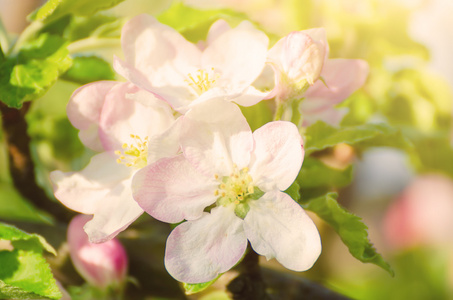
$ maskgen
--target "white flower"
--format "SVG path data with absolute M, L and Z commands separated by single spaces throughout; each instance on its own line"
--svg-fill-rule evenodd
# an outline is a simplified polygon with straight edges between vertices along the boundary
M 254 28 L 250 22 L 244 21 L 234 28 L 230 28 L 225 21 L 220 20 L 213 24 L 209 33 L 206 47 L 202 50 L 196 45 L 189 42 L 173 28 L 160 23 L 151 16 L 143 14 L 132 19 L 122 29 L 122 45 L 125 61 L 115 58 L 114 67 L 117 72 L 133 83 L 153 93 L 158 97 L 166 101 L 178 112 L 185 113 L 192 105 L 214 98 L 232 100 L 241 105 L 250 106 L 262 100 L 266 95 L 250 86 L 261 72 L 265 64 L 267 52 L 268 38 L 264 33 Z
M 237 106 L 229 102 L 212 100 L 193 107 L 182 119 L 181 147 L 183 154 L 168 158 L 164 158 L 138 171 L 133 178 L 133 189 L 134 197 L 141 207 L 152 216 L 162 221 L 173 223 L 189 220 L 174 229 L 167 240 L 165 263 L 168 271 L 176 279 L 185 282 L 196 283 L 209 281 L 233 267 L 242 257 L 249 241 L 254 250 L 269 259 L 274 257 L 287 268 L 298 271 L 309 269 L 320 255 L 321 247 L 319 234 L 313 222 L 296 202 L 283 192 L 292 184 L 300 170 L 303 158 L 302 140 L 295 125 L 288 122 L 271 122 L 252 133 L 248 124 Z M 204 210 L 211 205 L 210 213 Z
M 86 224 L 85 230 L 92 242 L 103 242 L 108 240 L 124 229 L 144 212 L 133 199 L 130 185 L 133 174 L 139 169 L 160 158 L 167 155 L 174 155 L 178 150 L 178 126 L 168 105 L 151 94 L 129 83 L 97 82 L 82 87 L 74 93 L 68 105 L 68 116 L 72 124 L 81 130 L 80 135 L 83 142 L 88 146 L 102 152 L 94 156 L 86 167 L 78 172 L 69 172 L 53 171 L 50 176 L 54 186 L 55 197 L 62 203 L 71 209 L 84 214 L 93 215 L 93 219 Z

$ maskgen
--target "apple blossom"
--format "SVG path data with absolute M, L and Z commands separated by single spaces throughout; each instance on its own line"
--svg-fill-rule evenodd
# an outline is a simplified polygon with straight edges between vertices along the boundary
M 96 149 L 103 149 L 102 153 L 96 154 L 82 171 L 65 173 L 60 171 L 55 171 L 50 174 L 54 187 L 55 197 L 68 208 L 84 214 L 93 215 L 93 219 L 86 224 L 85 230 L 92 242 L 103 242 L 110 239 L 125 228 L 144 212 L 133 199 L 130 185 L 132 177 L 137 170 L 163 156 L 175 154 L 179 149 L 178 134 L 178 126 L 175 122 L 172 110 L 165 102 L 155 98 L 152 94 L 129 83 L 100 82 L 84 86 L 74 93 L 68 105 L 68 116 L 72 124 L 77 128 L 81 129 L 81 136 L 90 137 L 81 140 Z
M 83 226 L 90 220 L 90 216 L 78 215 L 72 219 L 68 227 L 67 236 L 70 254 L 74 266 L 81 276 L 90 284 L 103 290 L 109 288 L 120 289 L 124 283 L 126 278 L 128 265 L 128 260 L 126 252 L 122 245 L 116 238 L 100 244 L 96 244 L 90 243 L 86 234 L 83 230 Z
M 162 159 L 139 170 L 133 178 L 133 197 L 145 211 L 155 218 L 164 222 L 175 223 L 188 220 L 175 228 L 168 238 L 165 259 L 166 268 L 173 277 L 181 281 L 191 283 L 207 282 L 230 269 L 241 259 L 249 242 L 254 250 L 268 259 L 275 258 L 283 265 L 291 270 L 302 271 L 311 267 L 320 254 L 321 246 L 319 234 L 313 222 L 299 205 L 283 192 L 292 184 L 299 172 L 303 159 L 302 139 L 295 124 L 283 121 L 271 122 L 252 133 L 248 124 L 237 106 L 226 101 L 212 100 L 193 107 L 182 119 L 181 147 L 183 154 Z
M 230 28 L 223 19 L 213 24 L 209 33 L 206 47 L 202 50 L 196 45 L 188 41 L 174 29 L 159 22 L 151 16 L 143 14 L 132 19 L 123 27 L 121 40 L 125 61 L 115 58 L 114 65 L 115 70 L 131 82 L 153 93 L 158 97 L 166 101 L 178 112 L 184 113 L 193 105 L 212 98 L 234 99 L 238 104 L 249 106 L 261 101 L 267 95 L 250 86 L 261 72 L 265 64 L 267 52 L 268 38 L 264 33 L 254 28 L 250 22 L 244 21 L 234 28 Z
M 308 125 L 318 120 L 322 120 L 333 125 L 338 124 L 345 112 L 337 110 L 333 107 L 347 98 L 356 90 L 363 85 L 368 73 L 368 65 L 365 61 L 358 59 L 327 59 L 329 50 L 324 28 L 316 28 L 292 33 L 281 39 L 269 50 L 268 61 L 274 70 L 275 86 L 266 98 L 275 97 L 278 102 L 298 101 L 303 98 L 301 105 L 304 121 L 304 125 Z

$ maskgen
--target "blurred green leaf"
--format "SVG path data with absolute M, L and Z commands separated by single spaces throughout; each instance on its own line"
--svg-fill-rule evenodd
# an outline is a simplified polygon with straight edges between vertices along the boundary
M 414 156 L 412 154 L 412 161 L 418 168 L 418 172 L 438 172 L 440 171 L 448 175 L 453 178 L 453 147 L 450 140 L 446 134 L 442 135 L 422 135 L 412 138 L 414 145 L 417 150 Z
M 292 185 L 286 190 L 284 192 L 288 194 L 290 197 L 296 201 L 299 201 L 301 197 L 300 194 L 300 187 L 297 181 L 298 180 L 294 181 Z
M 352 180 L 353 174 L 353 170 L 352 165 L 343 170 L 339 169 L 335 169 L 328 166 L 323 163 L 317 159 L 310 157 L 306 157 L 304 161 L 300 172 L 296 180 L 301 188 L 335 187 L 343 187 L 349 184 Z
M 121 28 L 123 24 L 123 20 L 114 16 L 110 16 L 102 14 L 96 14 L 90 17 L 72 16 L 71 20 L 69 24 L 65 29 L 62 36 L 70 41 L 73 41 L 89 37 L 89 36 L 104 37 L 120 37 L 121 33 Z
M 210 286 L 217 281 L 217 280 L 221 275 L 219 276 L 213 280 L 208 282 L 195 284 L 183 283 L 183 285 L 185 292 L 186 295 L 190 295 L 201 292 L 202 291 L 206 289 Z
M 12 184 L 4 182 L 0 182 L 0 219 L 15 221 L 40 222 L 38 223 L 51 223 L 52 221 L 49 215 L 45 214 L 41 212 L 19 194 Z
M 51 85 L 58 79 L 59 75 L 66 71 L 70 67 L 72 63 L 67 51 L 65 40 L 57 36 L 45 33 L 41 35 L 36 39 L 24 45 L 21 49 L 17 57 L 11 57 L 0 64 L 0 100 L 10 107 L 20 108 L 23 102 L 35 99 L 44 94 Z
M 318 120 L 318 122 L 308 127 L 305 133 L 306 138 L 305 149 L 306 156 L 311 153 L 329 148 L 341 143 L 352 145 L 359 149 L 363 149 L 369 147 L 388 146 L 408 150 L 412 149 L 411 143 L 402 135 L 400 131 L 386 124 L 382 123 L 374 124 L 374 123 L 336 128 Z
M 187 38 L 190 42 L 196 42 L 200 40 L 204 40 L 207 34 L 209 28 L 213 22 L 219 19 L 223 19 L 230 22 L 234 25 L 248 18 L 244 14 L 228 9 L 219 9 L 203 10 L 187 6 L 181 2 L 175 1 L 172 6 L 158 17 L 158 20 L 162 23 L 170 26 L 178 31 Z
M 331 226 L 339 235 L 344 244 L 347 246 L 351 254 L 360 261 L 368 263 L 372 263 L 382 268 L 388 272 L 393 276 L 394 273 L 390 266 L 375 249 L 368 238 L 367 226 L 362 221 L 359 217 L 349 212 L 344 208 L 340 206 L 336 200 L 338 194 L 334 193 L 327 193 L 326 195 L 305 201 L 301 204 L 303 208 L 312 211 Z
M 267 123 L 272 121 L 273 117 L 273 113 L 269 101 L 261 101 L 255 105 L 248 107 L 244 107 L 240 106 L 241 111 L 247 120 L 253 132 L 254 131 Z
M 55 20 L 68 14 L 72 14 L 84 16 L 88 16 L 92 15 L 98 11 L 108 9 L 118 4 L 125 0 L 98 0 L 94 1 L 90 0 L 79 0 L 75 1 L 71 0 L 48 0 L 45 4 L 33 12 L 28 18 L 33 21 L 49 22 Z
M 79 56 L 73 58 L 73 63 L 71 67 L 62 77 L 62 79 L 82 84 L 84 84 L 95 81 L 106 80 L 115 80 L 115 73 L 112 68 L 110 64 L 101 58 L 94 56 Z
M 55 250 L 46 242 L 44 238 L 36 234 L 29 234 L 9 225 L 0 222 L 0 240 L 9 241 L 9 248 L 7 245 L 4 250 L 0 252 L 0 286 L 0 297 L 4 299 L 35 299 L 39 298 L 43 299 L 60 299 L 62 295 L 51 272 L 50 268 L 43 256 L 43 250 L 56 254 Z

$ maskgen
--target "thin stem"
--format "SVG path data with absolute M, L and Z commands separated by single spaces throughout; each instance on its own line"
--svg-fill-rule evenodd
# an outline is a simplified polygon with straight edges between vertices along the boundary
M 284 101 L 282 101 L 278 96 L 275 100 L 276 104 L 276 110 L 274 115 L 274 119 L 272 120 L 277 121 L 282 120 L 283 115 L 286 109 L 286 105 Z
M 120 39 L 116 38 L 107 38 L 91 37 L 87 37 L 89 38 L 82 39 L 69 44 L 67 48 L 70 54 L 72 54 L 103 48 L 119 47 L 121 46 Z
M 25 115 L 28 109 L 30 102 L 25 103 L 20 110 L 8 107 L 4 104 L 0 102 L 0 111 L 2 116 L 1 120 L 2 122 L 5 141 L 6 141 L 9 161 L 9 168 L 14 185 L 20 193 L 38 207 L 50 213 L 57 219 L 66 222 L 75 214 L 62 206 L 49 199 L 43 189 L 36 184 L 35 170 L 35 166 L 31 157 L 30 146 L 30 138 L 27 132 L 27 124 L 25 120 Z
M 38 21 L 34 21 L 23 30 L 25 31 L 22 32 L 17 40 L 9 51 L 8 54 L 13 56 L 17 54 L 22 46 L 28 41 L 34 37 L 37 33 L 39 31 L 43 28 L 44 24 L 42 22 Z
M 7 32 L 1 19 L 0 17 L 0 19 L 0 59 L 3 59 L 4 57 L 4 53 L 6 53 L 8 51 L 9 47 L 9 40 Z
M 263 280 L 259 263 L 259 255 L 254 252 L 250 247 L 248 252 L 242 261 L 237 267 L 240 273 L 241 274 L 231 281 L 227 286 L 228 291 L 232 293 L 233 300 L 269 300 L 270 298 L 266 291 L 266 286 Z

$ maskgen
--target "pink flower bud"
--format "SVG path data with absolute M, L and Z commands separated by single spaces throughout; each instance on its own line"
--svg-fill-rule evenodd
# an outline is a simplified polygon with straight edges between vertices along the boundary
M 103 243 L 96 244 L 90 243 L 87 235 L 82 228 L 91 218 L 85 215 L 78 215 L 72 219 L 69 225 L 67 235 L 71 258 L 76 269 L 79 273 L 88 283 L 101 289 L 105 289 L 109 287 L 117 288 L 123 284 L 127 274 L 128 262 L 126 251 L 117 239 L 113 239 Z

